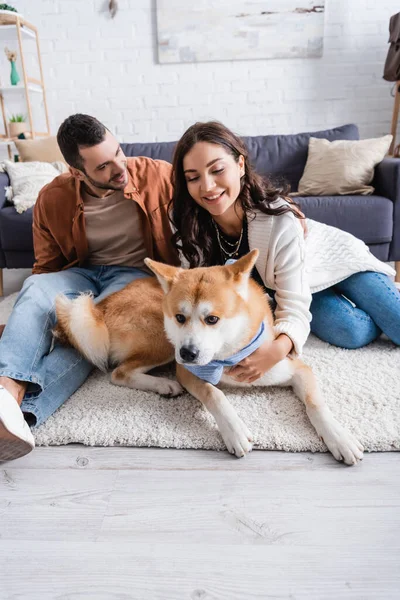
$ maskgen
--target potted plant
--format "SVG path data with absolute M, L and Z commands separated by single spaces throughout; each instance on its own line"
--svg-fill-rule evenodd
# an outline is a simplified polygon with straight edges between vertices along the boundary
M 28 127 L 26 121 L 26 116 L 22 114 L 13 114 L 9 120 L 8 128 L 9 130 L 9 136 L 13 138 L 18 136 L 28 130 Z
M 16 21 L 16 17 L 22 17 L 22 16 L 17 9 L 10 5 L 5 3 L 0 3 L 0 19 L 2 24 L 14 24 Z
M 13 12 L 18 13 L 18 10 L 14 7 L 10 5 L 5 3 L 1 3 L 0 6 L 0 10 L 4 10 Z

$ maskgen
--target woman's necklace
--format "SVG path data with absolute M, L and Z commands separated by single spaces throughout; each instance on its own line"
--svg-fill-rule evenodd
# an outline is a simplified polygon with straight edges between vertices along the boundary
M 217 225 L 213 219 L 212 223 L 213 222 L 216 232 L 218 242 L 220 249 L 223 254 L 223 259 L 225 255 L 226 259 L 234 257 L 238 252 L 242 241 L 243 235 L 244 227 L 242 226 L 239 239 L 233 243 L 227 240 L 220 231 Z M 223 243 L 230 247 L 228 250 L 224 248 Z

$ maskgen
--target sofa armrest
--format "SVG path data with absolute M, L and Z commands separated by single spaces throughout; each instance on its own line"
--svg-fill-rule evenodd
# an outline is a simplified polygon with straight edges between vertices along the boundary
M 8 201 L 6 200 L 5 193 L 5 187 L 10 185 L 10 181 L 7 173 L 0 172 L 0 209 L 4 207 L 7 203 Z
M 395 203 L 400 203 L 400 160 L 395 158 L 386 158 L 378 164 L 375 169 L 375 175 L 372 184 L 375 188 L 375 194 L 388 198 Z
M 395 158 L 385 158 L 375 169 L 375 175 L 372 184 L 375 188 L 375 194 L 388 198 L 393 202 L 393 236 L 389 252 L 389 260 L 394 261 L 400 261 L 400 160 Z

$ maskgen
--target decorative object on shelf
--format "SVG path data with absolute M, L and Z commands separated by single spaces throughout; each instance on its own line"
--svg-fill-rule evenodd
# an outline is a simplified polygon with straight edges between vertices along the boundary
M 17 52 L 15 51 L 11 51 L 6 47 L 5 49 L 5 53 L 7 57 L 11 64 L 11 68 L 10 79 L 11 85 L 16 85 L 20 82 L 20 78 L 16 69 Z
M 109 0 L 108 8 L 111 18 L 113 18 L 115 17 L 118 10 L 118 5 L 117 0 Z
M 16 17 L 22 18 L 23 16 L 17 9 L 10 5 L 2 3 L 0 6 L 0 13 L 1 23 L 4 25 L 11 24 L 15 24 Z
M 15 62 L 16 61 L 12 61 L 11 64 L 11 68 L 10 79 L 11 85 L 16 85 L 19 83 L 20 79 L 20 78 L 16 69 Z
M 8 126 L 9 130 L 9 134 L 11 138 L 17 137 L 29 129 L 26 120 L 26 116 L 21 114 L 16 114 L 11 116 Z
M 18 10 L 12 6 L 5 3 L 1 3 L 3 4 L 0 4 L 0 10 L 3 11 L 13 12 L 18 13 Z
M 10 5 L 9 4 L 1 3 L 0 6 L 0 14 L 5 15 L 4 19 L 7 19 L 7 15 L 11 15 L 12 18 L 15 18 L 15 16 L 22 16 L 18 11 L 17 9 Z

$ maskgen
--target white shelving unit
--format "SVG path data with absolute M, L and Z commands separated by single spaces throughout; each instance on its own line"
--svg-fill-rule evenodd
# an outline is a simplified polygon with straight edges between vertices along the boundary
M 12 100 L 21 95 L 25 96 L 26 107 L 28 116 L 29 132 L 32 138 L 50 136 L 50 130 L 42 65 L 40 52 L 38 32 L 35 26 L 30 23 L 17 13 L 0 13 L 0 39 L 3 41 L 11 40 L 13 41 L 17 40 L 18 44 L 22 70 L 22 80 L 21 84 L 14 86 L 9 85 L 0 87 L 0 107 L 2 114 L 5 134 L 0 134 L 0 145 L 7 145 L 9 157 L 13 157 L 11 149 L 14 139 L 9 136 L 8 122 L 6 116 L 5 107 L 9 108 Z M 23 47 L 23 39 L 33 39 L 36 43 L 37 55 L 40 72 L 40 79 L 29 77 L 26 71 Z M 32 114 L 32 105 L 31 94 L 41 94 L 42 96 L 47 131 L 37 131 L 34 126 Z

